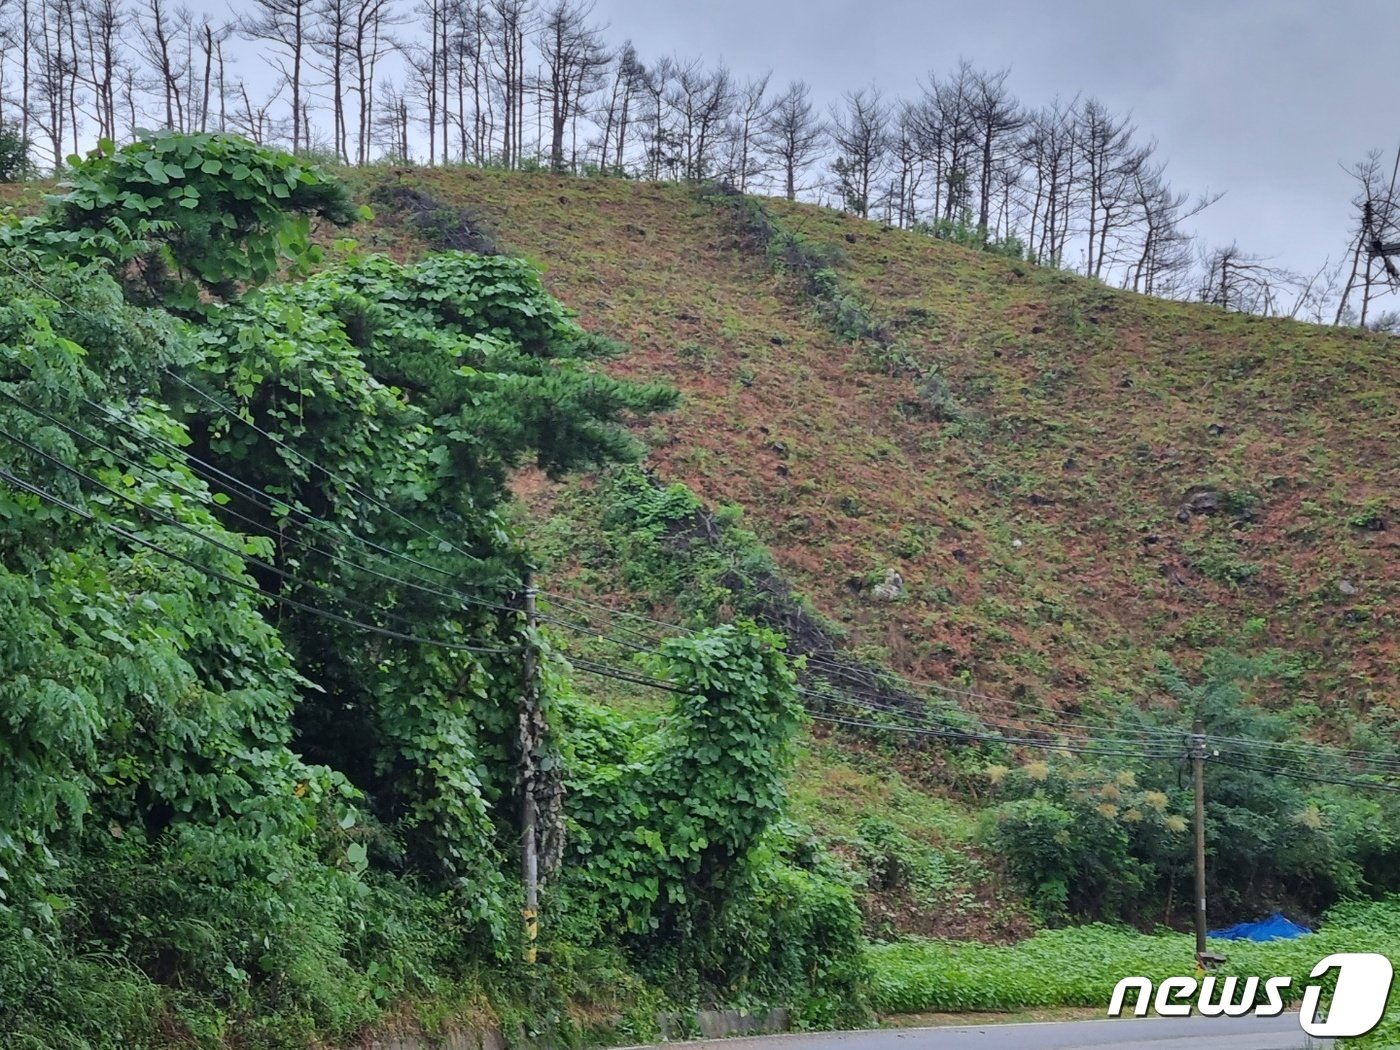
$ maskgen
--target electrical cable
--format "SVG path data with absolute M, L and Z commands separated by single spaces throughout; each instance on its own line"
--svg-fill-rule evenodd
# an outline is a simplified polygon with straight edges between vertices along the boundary
M 305 612 L 350 626 L 408 642 L 433 645 L 453 650 L 485 654 L 504 654 L 516 652 L 514 648 L 477 646 L 444 640 L 431 639 L 359 621 L 286 596 L 266 591 L 255 583 L 209 568 L 79 508 L 7 470 L 0 469 L 0 477 L 40 498 L 77 514 L 94 524 L 226 583 L 246 589 Z M 260 566 L 303 586 L 309 586 L 308 581 L 301 580 L 200 532 L 101 483 L 30 444 L 0 428 L 0 436 L 20 445 L 81 479 L 85 479 L 136 507 L 205 543 Z
M 519 611 L 509 607 L 457 592 L 433 587 L 420 577 L 414 576 L 411 581 L 355 562 L 318 546 L 309 540 L 286 536 L 285 531 L 279 531 L 278 539 L 294 543 L 305 550 L 317 553 L 339 564 L 348 566 L 394 584 L 438 597 L 508 613 Z M 0 395 L 27 412 L 47 421 L 125 465 L 134 469 L 150 466 L 118 451 L 53 415 L 31 405 L 4 389 L 0 389 Z M 264 535 L 265 524 L 217 502 L 212 494 L 169 482 L 170 487 L 210 508 L 215 515 L 226 515 L 253 526 L 259 535 Z M 256 494 L 258 489 L 220 470 L 223 476 Z M 247 498 L 265 509 L 272 509 L 272 501 L 258 502 L 256 495 Z M 343 534 L 356 541 L 360 538 L 342 529 Z M 313 521 L 333 527 L 329 522 L 312 517 Z

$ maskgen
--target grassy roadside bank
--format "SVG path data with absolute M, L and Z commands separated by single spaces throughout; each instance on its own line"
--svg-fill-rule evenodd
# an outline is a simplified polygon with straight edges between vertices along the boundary
M 1119 980 L 1127 976 L 1145 976 L 1156 982 L 1171 976 L 1190 975 L 1193 946 L 1189 935 L 1173 933 L 1142 935 L 1102 924 L 1043 932 L 1015 946 L 1003 947 L 912 938 L 870 947 L 872 1006 L 883 1015 L 998 1013 L 1002 1016 L 1031 1009 L 1091 1008 L 1103 1013 Z M 1324 957 L 1339 952 L 1376 952 L 1395 960 L 1400 946 L 1400 898 L 1383 902 L 1341 904 L 1331 911 L 1317 933 L 1290 941 L 1215 943 L 1228 960 L 1219 972 L 1224 976 L 1290 976 L 1293 984 L 1285 991 L 1285 1000 L 1296 1005 L 1309 982 L 1312 968 Z M 1394 1004 L 1379 1031 L 1348 1045 L 1369 1048 L 1400 1046 L 1400 1014 Z

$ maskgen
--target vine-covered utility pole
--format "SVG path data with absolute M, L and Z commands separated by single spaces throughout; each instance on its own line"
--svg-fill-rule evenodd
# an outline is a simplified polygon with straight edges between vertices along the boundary
M 536 797 L 539 753 L 544 735 L 544 722 L 541 710 L 538 676 L 539 658 L 536 637 L 538 618 L 536 607 L 537 592 L 531 574 L 526 573 L 523 597 L 523 611 L 525 619 L 525 638 L 523 660 L 523 692 L 519 718 L 519 738 L 521 769 L 522 844 L 522 873 L 524 892 L 524 962 L 535 964 L 538 932 L 538 814 Z

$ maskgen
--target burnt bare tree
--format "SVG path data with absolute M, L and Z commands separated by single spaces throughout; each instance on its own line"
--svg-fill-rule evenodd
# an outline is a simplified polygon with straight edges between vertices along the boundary
M 73 0 L 44 0 L 42 9 L 36 12 L 35 22 L 31 24 L 29 74 L 32 78 L 27 114 L 30 122 L 42 132 L 47 142 L 48 159 L 56 172 L 62 168 L 66 139 L 75 116 L 73 101 L 77 95 L 78 64 L 73 35 L 76 12 Z
M 263 52 L 267 62 L 278 74 L 282 83 L 289 91 L 291 146 L 293 152 L 299 152 L 310 144 L 305 94 L 308 52 L 311 44 L 313 26 L 317 18 L 315 0 L 247 0 L 250 9 L 237 21 L 238 31 L 248 40 L 269 45 Z
M 934 177 L 933 213 L 946 221 L 959 221 L 971 209 L 973 170 L 978 151 L 978 140 L 975 107 L 978 75 L 964 59 L 953 76 L 941 79 L 931 72 L 921 97 L 915 102 L 910 114 L 910 125 L 925 161 L 932 165 Z
M 737 93 L 737 99 L 727 136 L 730 149 L 730 158 L 726 165 L 726 173 L 741 192 L 749 192 L 755 179 L 763 178 L 769 169 L 763 139 L 775 102 L 767 93 L 772 71 L 768 71 L 760 76 L 749 79 Z
M 671 85 L 679 74 L 678 64 L 673 58 L 664 57 L 647 68 L 642 82 L 646 151 L 645 172 L 654 181 L 667 172 L 673 179 L 679 177 L 682 158 L 674 118 L 667 99 L 671 98 Z
M 630 40 L 622 46 L 615 59 L 611 85 L 601 130 L 599 168 L 619 174 L 625 170 L 628 133 L 646 86 L 647 72 Z
M 449 9 L 448 66 L 456 96 L 458 136 L 458 157 L 461 162 L 483 163 L 490 155 L 494 124 L 487 73 L 488 51 L 487 42 L 487 14 L 482 0 L 456 0 Z
M 190 13 L 185 9 L 172 9 L 167 0 L 147 0 L 138 22 L 138 37 L 142 54 L 151 77 L 151 88 L 156 92 L 163 106 L 163 126 L 177 131 L 184 128 L 185 100 L 184 81 L 188 71 L 180 52 L 180 39 L 188 28 Z
M 566 166 L 565 135 L 583 111 L 584 102 L 602 86 L 605 71 L 612 58 L 603 42 L 600 28 L 589 23 L 593 9 L 593 2 L 577 3 L 572 0 L 556 0 L 544 13 L 539 32 L 539 48 L 544 64 L 544 85 L 549 100 L 550 166 L 557 171 L 574 167 L 572 149 Z
M 342 163 L 349 163 L 351 156 L 349 146 L 349 119 L 346 105 L 349 85 L 352 78 L 351 52 L 356 6 L 354 0 L 317 0 L 308 37 L 309 50 L 308 65 L 321 77 L 320 86 L 326 93 L 332 116 L 331 142 L 338 158 Z
M 1285 313 L 1281 305 L 1294 295 L 1302 282 L 1299 276 L 1283 268 L 1270 265 L 1268 260 L 1243 251 L 1234 243 L 1202 254 L 1199 293 L 1200 300 L 1231 311 L 1249 313 L 1267 317 Z
M 1164 166 L 1160 163 L 1151 167 L 1144 166 L 1133 174 L 1133 188 L 1130 203 L 1135 215 L 1132 231 L 1139 237 L 1135 256 L 1128 265 L 1124 286 L 1143 294 L 1176 297 L 1183 293 L 1186 278 L 1193 265 L 1192 239 L 1182 225 L 1220 200 L 1223 194 L 1204 194 L 1194 199 L 1188 193 L 1172 191 L 1165 178 Z
M 113 139 L 117 138 L 117 93 L 123 66 L 128 61 L 121 34 L 128 24 L 128 14 L 116 0 L 81 0 L 78 7 L 78 34 L 82 55 L 80 68 L 90 102 L 93 127 L 97 138 Z
M 14 0 L 0 0 L 0 123 L 6 122 L 16 108 L 11 99 L 10 69 L 13 57 L 19 44 L 18 5 Z
M 438 156 L 438 129 L 442 126 L 443 162 L 447 161 L 448 130 L 447 97 L 444 81 L 448 67 L 447 46 L 448 0 L 422 0 L 415 12 L 418 24 L 427 26 L 430 39 L 425 43 L 421 41 L 409 43 L 402 48 L 407 67 L 408 92 L 418 104 L 411 109 L 421 116 L 421 122 L 427 134 L 427 160 L 430 165 L 436 163 Z
M 781 173 L 784 194 L 788 200 L 795 200 L 802 177 L 819 155 L 823 147 L 826 132 L 813 104 L 809 87 L 805 82 L 798 80 L 790 83 L 785 91 L 776 100 L 764 124 L 764 145 L 777 170 Z
M 674 115 L 673 127 L 677 135 L 681 165 L 681 177 L 690 180 L 704 179 L 711 174 L 719 136 L 734 109 L 736 90 L 730 71 L 724 65 L 708 71 L 698 60 L 677 67 L 665 102 Z
M 1351 203 L 1354 211 L 1352 238 L 1347 253 L 1350 259 L 1350 268 L 1337 305 L 1334 323 L 1342 324 L 1354 310 L 1355 323 L 1363 327 L 1367 325 L 1370 309 L 1378 289 L 1394 289 L 1400 286 L 1400 269 L 1388 249 L 1400 247 L 1400 200 L 1397 196 L 1397 174 L 1400 170 L 1400 152 L 1388 173 L 1380 151 L 1372 149 L 1365 158 L 1346 170 L 1358 186 Z M 1351 299 L 1359 287 L 1361 295 L 1359 311 L 1352 306 Z
M 407 163 L 410 157 L 410 105 L 407 97 L 392 80 L 387 80 L 380 91 L 381 103 L 375 108 L 373 130 L 374 141 L 383 150 L 386 159 L 394 163 Z
M 355 0 L 347 43 L 348 59 L 351 65 L 351 92 L 355 95 L 356 117 L 356 147 L 357 163 L 368 163 L 372 148 L 377 73 L 381 62 L 394 46 L 393 27 L 400 24 L 405 17 L 397 12 L 391 0 Z
M 215 23 L 205 15 L 194 29 L 194 43 L 197 54 L 195 65 L 191 70 L 192 76 L 197 66 L 200 77 L 197 118 L 194 123 L 195 128 L 202 132 L 213 129 L 221 131 L 226 130 L 228 101 L 226 93 L 224 46 L 233 35 L 234 27 L 227 23 Z
M 498 93 L 502 126 L 501 160 L 507 168 L 517 167 L 523 154 L 524 120 L 526 93 L 526 41 L 534 26 L 533 0 L 489 0 L 490 26 L 490 51 L 493 61 L 495 87 Z
M 926 168 L 926 160 L 921 144 L 919 117 L 915 105 L 906 102 L 901 104 L 893 129 L 889 136 L 890 148 L 889 152 L 893 170 L 883 201 L 887 220 L 902 228 L 913 224 L 918 218 L 919 199 Z
M 833 105 L 830 116 L 830 131 L 836 151 L 832 166 L 839 193 L 847 210 L 864 218 L 869 218 L 872 191 L 885 172 L 889 156 L 889 108 L 878 89 L 870 88 L 846 93 L 840 105 Z
M 247 82 L 240 80 L 234 85 L 232 106 L 229 117 L 229 128 L 260 145 L 272 144 L 285 134 L 288 124 L 286 119 L 276 117 L 273 112 L 282 98 L 284 84 L 278 80 L 263 96 L 256 96 L 249 90 Z
M 1130 207 L 1138 176 L 1150 159 L 1153 147 L 1140 147 L 1134 142 L 1135 128 L 1125 117 L 1114 114 L 1098 100 L 1090 98 L 1080 106 L 1077 124 L 1077 151 L 1082 160 L 1081 169 L 1086 200 L 1087 240 L 1085 273 L 1100 278 L 1111 258 L 1110 238 L 1129 225 Z
M 979 207 L 977 224 L 985 240 L 991 227 L 993 196 L 998 171 L 1004 167 L 1005 154 L 1013 143 L 1017 132 L 1025 125 L 1027 119 L 1019 103 L 1006 87 L 1009 69 L 993 73 L 973 73 L 968 107 L 980 153 L 979 177 Z
M 1070 219 L 1076 200 L 1076 136 L 1077 100 L 1066 105 L 1057 98 L 1050 105 L 1031 114 L 1022 135 L 1020 155 L 1028 170 L 1027 188 L 1028 228 L 1026 244 L 1029 257 L 1037 263 L 1057 265 L 1063 256 L 1070 229 Z

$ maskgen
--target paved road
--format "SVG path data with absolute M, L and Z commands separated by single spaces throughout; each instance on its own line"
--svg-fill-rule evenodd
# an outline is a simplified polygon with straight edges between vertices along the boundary
M 1327 1041 L 1310 1040 L 1301 1030 L 1295 1013 L 1272 1018 L 1156 1018 L 902 1029 L 739 1038 L 686 1044 L 687 1050 L 902 1050 L 1073 1050 L 1103 1048 L 1122 1050 L 1301 1050 L 1331 1046 Z

